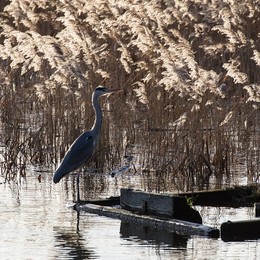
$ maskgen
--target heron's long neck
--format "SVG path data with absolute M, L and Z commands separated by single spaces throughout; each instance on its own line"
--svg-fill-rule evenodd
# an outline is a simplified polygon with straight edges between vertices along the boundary
M 99 137 L 101 129 L 102 121 L 102 113 L 101 108 L 99 102 L 99 97 L 93 93 L 92 98 L 92 105 L 94 109 L 95 113 L 95 120 L 91 130 L 95 133 L 96 133 L 97 138 Z

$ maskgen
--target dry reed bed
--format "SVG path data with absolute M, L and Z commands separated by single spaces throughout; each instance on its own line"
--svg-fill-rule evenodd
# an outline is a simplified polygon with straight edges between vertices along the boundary
M 194 0 L 174 1 L 166 1 L 80 0 L 58 0 L 54 1 L 40 0 L 13 0 L 0 2 L 0 95 L 3 156 L 2 161 L 2 171 L 10 178 L 17 173 L 17 167 L 23 175 L 28 162 L 34 164 L 56 164 L 68 146 L 79 133 L 89 128 L 93 120 L 93 112 L 90 105 L 90 94 L 99 83 L 111 87 L 123 87 L 125 91 L 119 98 L 112 97 L 104 106 L 108 111 L 105 117 L 102 139 L 94 160 L 96 167 L 113 166 L 121 160 L 123 151 L 127 154 L 138 153 L 138 162 L 144 169 L 154 169 L 160 175 L 172 177 L 185 174 L 193 181 L 204 183 L 212 173 L 220 177 L 230 172 L 230 166 L 240 156 L 245 157 L 250 180 L 255 181 L 259 175 L 259 157 L 260 48 L 260 5 L 254 1 L 238 2 L 230 0 L 198 1 Z

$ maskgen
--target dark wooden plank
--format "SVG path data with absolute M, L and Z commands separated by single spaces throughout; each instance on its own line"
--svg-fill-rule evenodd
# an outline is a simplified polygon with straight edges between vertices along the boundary
M 149 200 L 150 195 L 151 194 L 140 191 L 136 191 L 135 193 L 131 192 L 134 190 L 130 189 L 121 189 L 120 192 L 120 205 L 125 209 L 136 211 L 140 212 L 138 213 L 146 214 L 148 209 L 147 201 Z
M 157 215 L 173 217 L 174 215 L 174 206 L 176 199 L 171 196 L 160 194 L 150 194 L 149 198 L 147 201 L 147 208 L 146 210 L 148 214 L 152 214 Z
M 139 224 L 145 226 L 158 229 L 183 235 L 198 235 L 202 236 L 215 237 L 215 238 L 219 237 L 219 231 L 218 229 L 191 222 L 173 219 L 167 219 L 158 217 L 142 215 L 136 214 L 127 210 L 110 207 L 106 206 L 102 206 L 91 204 L 86 204 L 82 205 L 77 205 L 75 210 L 81 210 L 89 213 L 96 214 L 113 218 L 117 218 L 123 221 L 139 225 Z
M 202 224 L 202 219 L 198 211 L 191 208 L 187 203 L 186 197 L 175 196 L 171 194 L 165 194 L 149 193 L 141 191 L 129 189 L 121 189 L 120 204 L 123 208 L 129 210 L 138 212 L 138 213 L 151 215 L 168 217 Z
M 260 219 L 255 219 L 257 220 L 234 221 L 234 222 L 229 221 L 221 224 L 221 237 L 223 241 L 237 241 L 252 240 L 259 239 L 260 237 Z
M 210 206 L 230 206 L 234 207 L 245 206 L 252 206 L 254 202 L 260 201 L 260 195 L 257 191 L 257 187 L 254 185 L 250 186 L 236 186 L 232 188 L 220 189 L 212 190 L 208 190 L 189 192 L 182 192 L 175 195 L 182 196 L 188 198 L 192 200 L 193 205 Z
M 173 196 L 164 195 L 162 194 L 154 194 L 136 190 L 130 189 L 121 189 L 120 201 L 120 205 L 124 208 L 129 210 L 136 211 L 143 214 L 156 214 L 156 213 L 162 216 L 166 216 L 173 217 L 174 213 L 173 210 Z M 180 197 L 181 201 L 182 200 L 184 199 Z

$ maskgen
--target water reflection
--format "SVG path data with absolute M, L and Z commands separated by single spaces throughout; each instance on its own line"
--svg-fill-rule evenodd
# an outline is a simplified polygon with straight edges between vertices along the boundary
M 63 227 L 62 225 L 58 226 L 54 226 L 53 229 L 55 241 L 55 247 L 57 250 L 59 254 L 59 258 L 66 259 L 92 259 L 97 258 L 97 256 L 94 250 L 90 248 L 87 247 L 88 244 L 79 228 L 79 213 L 77 213 L 77 225 L 74 227 Z
M 57 185 L 52 185 L 52 173 L 43 173 L 41 182 L 37 180 L 37 175 L 32 172 L 27 174 L 27 180 L 19 184 L 10 183 L 0 184 L 0 221 L 1 225 L 0 240 L 0 259 L 121 259 L 148 259 L 152 260 L 165 259 L 205 259 L 205 255 L 210 259 L 259 259 L 260 253 L 260 241 L 250 241 L 238 243 L 225 243 L 220 239 L 214 240 L 202 237 L 184 237 L 174 234 L 134 225 L 109 218 L 81 212 L 77 216 L 77 212 L 66 206 L 75 200 L 74 175 L 70 176 Z M 81 185 L 85 191 L 83 199 L 108 197 L 118 194 L 121 187 L 125 188 L 134 185 L 136 189 L 148 189 L 148 180 L 137 174 L 133 176 L 122 175 L 112 179 L 103 175 L 88 175 Z M 219 227 L 219 223 L 229 220 L 250 219 L 254 213 L 252 208 L 224 208 L 202 207 L 196 206 L 202 215 L 204 224 Z
M 131 223 L 121 221 L 120 231 L 121 237 L 129 241 L 147 241 L 150 243 L 158 245 L 165 245 L 169 247 L 178 248 L 186 248 L 187 246 L 188 237 L 179 235 L 174 233 L 167 232 L 155 229 L 148 227 L 138 225 Z

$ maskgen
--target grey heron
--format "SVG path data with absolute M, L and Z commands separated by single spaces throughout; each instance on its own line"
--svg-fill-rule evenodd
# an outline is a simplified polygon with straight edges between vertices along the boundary
M 53 182 L 58 183 L 64 176 L 73 171 L 79 168 L 84 164 L 87 163 L 92 156 L 100 136 L 102 121 L 102 112 L 99 101 L 99 97 L 118 91 L 121 91 L 121 89 L 109 89 L 102 86 L 98 86 L 94 91 L 92 95 L 92 105 L 95 112 L 95 120 L 93 125 L 90 131 L 87 131 L 81 134 L 72 144 L 69 148 L 57 169 L 56 170 L 53 177 Z M 80 172 L 78 172 L 77 177 L 77 202 L 80 203 L 79 184 Z

